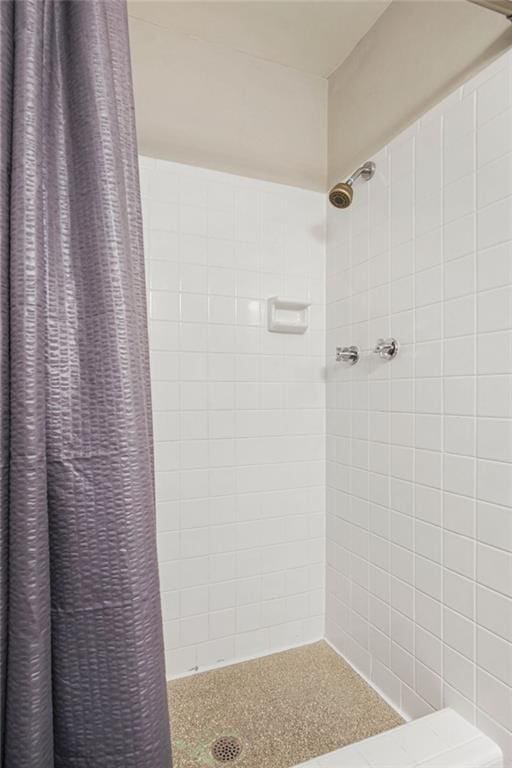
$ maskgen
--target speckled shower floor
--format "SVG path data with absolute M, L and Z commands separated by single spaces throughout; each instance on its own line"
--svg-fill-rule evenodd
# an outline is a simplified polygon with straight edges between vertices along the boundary
M 235 768 L 288 768 L 319 755 L 400 725 L 403 721 L 325 642 L 318 643 L 170 682 L 168 686 L 171 716 L 174 768 L 219 768 L 223 765 Z M 243 747 L 240 756 L 232 762 L 219 762 L 212 757 L 211 746 L 221 736 L 235 737 Z

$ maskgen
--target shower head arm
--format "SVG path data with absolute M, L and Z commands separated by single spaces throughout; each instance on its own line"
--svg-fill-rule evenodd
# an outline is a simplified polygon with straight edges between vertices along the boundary
M 373 176 L 375 172 L 375 163 L 371 161 L 367 161 L 361 166 L 347 179 L 346 183 L 351 186 L 352 186 L 357 179 L 361 177 L 365 181 L 370 180 Z

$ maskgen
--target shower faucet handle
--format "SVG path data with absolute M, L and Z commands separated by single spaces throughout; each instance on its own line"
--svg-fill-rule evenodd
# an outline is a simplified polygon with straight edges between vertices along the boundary
M 390 360 L 394 358 L 398 354 L 399 348 L 399 344 L 397 340 L 393 338 L 385 339 L 381 338 L 377 342 L 375 348 L 374 346 L 373 352 L 379 355 L 382 359 L 386 360 Z
M 359 349 L 356 345 L 354 345 L 347 347 L 336 347 L 336 362 L 349 362 L 352 366 L 358 362 L 360 354 Z

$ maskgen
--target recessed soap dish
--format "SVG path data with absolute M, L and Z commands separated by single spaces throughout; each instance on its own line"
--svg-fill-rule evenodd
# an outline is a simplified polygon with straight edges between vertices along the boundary
M 309 323 L 309 312 L 310 302 L 299 299 L 291 298 L 282 298 L 275 296 L 268 299 L 267 303 L 268 325 L 268 331 L 278 333 L 303 334 L 307 331 Z

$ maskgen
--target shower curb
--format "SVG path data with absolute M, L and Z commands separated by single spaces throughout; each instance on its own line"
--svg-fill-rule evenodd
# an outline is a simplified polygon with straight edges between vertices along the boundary
M 446 708 L 378 735 L 295 766 L 295 768 L 503 768 L 503 755 L 498 745 L 453 710 Z

